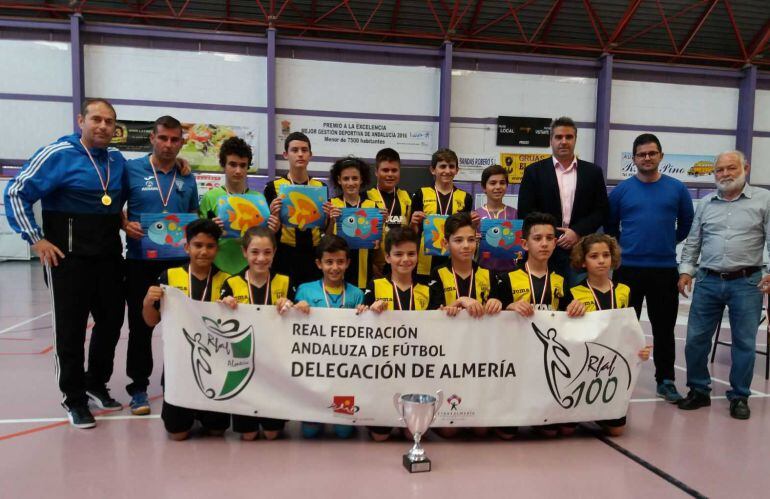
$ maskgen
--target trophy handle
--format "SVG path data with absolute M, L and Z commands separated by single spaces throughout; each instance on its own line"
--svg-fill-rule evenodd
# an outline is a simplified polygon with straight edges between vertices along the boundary
M 440 388 L 436 393 L 436 401 L 432 421 L 434 421 L 437 414 L 440 408 L 443 403 L 444 399 L 443 391 Z
M 403 403 L 401 400 L 401 393 L 398 393 L 394 394 L 393 399 L 394 406 L 396 410 L 399 415 L 400 420 L 403 420 Z

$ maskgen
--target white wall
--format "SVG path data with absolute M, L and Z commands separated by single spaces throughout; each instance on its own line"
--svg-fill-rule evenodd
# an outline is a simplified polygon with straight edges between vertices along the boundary
M 70 66 L 71 62 L 70 47 L 69 43 L 40 41 L 12 40 L 0 40 L 0 65 L 3 69 L 0 79 L 0 93 L 43 95 L 70 97 L 72 92 Z M 72 131 L 71 110 L 71 104 L 67 102 L 53 102 L 22 100 L 0 100 L 0 158 L 13 159 L 24 159 L 29 157 L 39 148 Z
M 414 116 L 439 116 L 439 69 L 432 67 L 380 65 L 278 58 L 276 62 L 276 107 L 307 110 L 385 114 L 398 114 Z
M 731 88 L 618 80 L 614 80 L 612 89 L 611 122 L 629 124 L 659 126 L 657 125 L 725 129 L 736 129 L 739 92 L 737 88 Z
M 477 117 L 518 116 L 554 118 L 560 116 L 569 116 L 576 121 L 591 122 L 595 121 L 596 93 L 597 79 L 591 78 L 544 75 L 517 74 L 463 70 L 452 70 L 452 117 Z
M 770 137 L 755 137 L 753 140 L 751 180 L 754 184 L 770 185 Z M 755 105 L 755 116 L 754 131 L 770 132 L 770 90 L 759 90 L 756 92 Z
M 754 137 L 752 150 L 751 173 L 750 175 L 751 183 L 766 186 L 770 185 L 770 137 Z
M 61 42 L 9 40 L 0 40 L 0 66 L 3 70 L 0 79 L 0 92 L 5 93 L 37 94 L 48 95 L 71 96 L 72 92 L 71 77 L 71 63 L 70 44 Z
M 84 50 L 85 87 L 86 95 L 110 98 L 170 101 L 265 107 L 267 102 L 266 82 L 266 59 L 261 57 L 211 52 L 194 52 L 123 47 L 85 45 Z
M 70 103 L 13 100 L 0 100 L 0 138 L 0 158 L 11 159 L 27 159 L 39 148 L 52 142 L 62 136 L 72 133 L 72 107 Z
M 770 132 L 770 90 L 757 90 L 755 97 L 755 112 L 754 131 L 761 131 Z

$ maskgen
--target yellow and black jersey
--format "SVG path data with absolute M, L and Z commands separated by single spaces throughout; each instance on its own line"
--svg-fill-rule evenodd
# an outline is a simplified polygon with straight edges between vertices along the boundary
M 455 187 L 450 194 L 438 194 L 434 187 L 423 187 L 414 194 L 412 201 L 412 213 L 421 211 L 428 215 L 442 214 L 449 215 L 461 212 L 471 212 L 473 203 L 472 197 L 467 192 Z M 448 257 L 435 257 L 425 254 L 424 240 L 421 238 L 418 256 L 417 275 L 430 276 L 432 268 L 440 266 L 448 262 Z M 422 233 L 422 227 L 418 227 L 419 232 Z
M 564 300 L 564 278 L 552 271 L 546 280 L 546 276 L 537 277 L 533 275 L 531 284 L 529 274 L 523 269 L 518 269 L 507 273 L 500 275 L 498 298 L 502 301 L 503 309 L 512 303 L 522 301 L 528 301 L 537 307 L 544 295 L 544 308 L 551 310 L 559 310 Z M 534 286 L 534 293 L 530 287 Z
M 314 248 L 319 244 L 322 233 L 321 228 L 316 228 L 301 230 L 291 227 L 283 226 L 280 231 L 279 244 L 300 249 L 309 249 L 308 254 L 312 256 Z M 268 183 L 265 188 L 264 193 L 268 205 L 279 195 L 281 185 L 305 185 L 317 187 L 322 187 L 326 185 L 323 182 L 314 178 L 310 178 L 306 183 L 300 184 L 295 183 L 285 177 L 280 177 Z
M 395 193 L 380 191 L 375 187 L 368 190 L 366 193 L 368 199 L 374 202 L 376 207 L 381 210 L 385 210 L 389 213 L 384 221 L 384 227 L 390 227 L 400 225 L 405 226 L 409 225 L 411 213 L 411 198 L 408 192 L 402 189 L 397 189 Z
M 482 268 L 474 263 L 472 275 L 465 278 L 455 276 L 450 265 L 435 268 L 431 274 L 429 309 L 434 310 L 444 306 L 451 306 L 458 298 L 469 296 L 484 304 L 491 298 L 497 298 L 498 289 L 496 276 L 487 269 Z
M 364 304 L 371 306 L 376 300 L 383 300 L 387 306 L 387 310 L 400 310 L 399 305 L 405 310 L 427 310 L 429 306 L 430 294 L 430 290 L 428 286 L 421 284 L 414 284 L 411 289 L 402 290 L 396 287 L 389 278 L 379 278 L 370 282 L 366 289 L 364 299 Z M 397 291 L 398 295 L 393 294 Z
M 208 279 L 200 280 L 188 273 L 188 267 L 177 267 L 166 270 L 158 277 L 158 284 L 165 284 L 183 291 L 187 296 L 195 300 L 215 302 L 221 298 L 223 283 L 232 276 L 212 266 Z
M 379 191 L 376 187 L 370 189 L 366 192 L 367 198 L 375 203 L 375 206 L 379 209 L 387 211 L 383 226 L 382 237 L 379 248 L 373 254 L 373 266 L 377 269 L 377 273 L 382 275 L 386 268 L 384 242 L 390 228 L 397 226 L 409 226 L 412 210 L 411 209 L 411 198 L 408 192 L 402 189 L 398 189 L 394 192 Z
M 372 271 L 372 258 L 373 250 L 367 249 L 350 249 L 350 256 L 351 262 L 345 274 L 345 280 L 364 290 L 371 277 Z M 340 197 L 336 197 L 329 200 L 334 207 L 341 208 L 352 208 L 357 207 L 348 204 Z M 363 199 L 359 208 L 376 208 L 375 202 L 368 199 Z M 333 228 L 333 233 L 337 234 L 336 224 Z
M 262 304 L 271 305 L 275 304 L 278 300 L 285 297 L 292 300 L 294 296 L 294 290 L 289 277 L 282 274 L 271 274 L 269 289 L 269 297 L 266 296 L 268 285 L 257 287 L 248 283 L 244 273 L 228 278 L 224 283 L 222 287 L 222 296 L 233 296 L 238 303 L 248 304 L 251 303 L 260 305 Z
M 592 290 L 588 287 L 586 279 L 577 286 L 571 288 L 570 291 L 572 298 L 582 302 L 585 306 L 586 313 L 599 310 L 607 310 L 615 308 L 624 308 L 629 307 L 630 288 L 626 285 L 621 283 L 613 283 L 613 289 L 603 293 L 595 289 Z M 614 296 L 614 303 L 612 303 L 612 296 Z M 597 299 L 599 303 L 597 307 Z

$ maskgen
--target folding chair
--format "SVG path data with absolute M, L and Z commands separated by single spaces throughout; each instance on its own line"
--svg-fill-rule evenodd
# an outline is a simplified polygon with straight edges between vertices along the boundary
M 765 332 L 765 350 L 756 350 L 757 354 L 765 356 L 765 380 L 770 379 L 770 322 L 768 322 Z M 731 346 L 731 342 L 721 341 L 719 339 L 721 328 L 722 318 L 717 327 L 711 355 L 711 363 L 714 363 L 717 347 L 718 345 Z M 766 304 L 763 308 L 762 317 L 760 321 L 760 325 L 764 323 L 768 320 L 768 310 Z M 722 319 L 724 316 L 724 311 L 723 313 Z

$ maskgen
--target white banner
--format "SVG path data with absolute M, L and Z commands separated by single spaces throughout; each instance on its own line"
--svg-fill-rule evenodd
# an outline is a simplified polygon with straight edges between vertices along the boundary
M 438 134 L 438 122 L 399 121 L 376 119 L 365 119 L 278 115 L 276 141 L 277 151 L 283 151 L 285 138 L 292 132 L 298 131 L 306 134 L 311 141 L 313 154 L 317 156 L 344 157 L 351 154 L 359 157 L 373 158 L 380 149 L 390 147 L 398 151 L 403 158 L 416 159 L 429 159 L 437 148 Z
M 665 153 L 664 157 L 659 166 L 659 172 L 675 178 L 687 184 L 695 182 L 712 184 L 714 181 L 714 168 L 716 157 L 711 155 L 672 154 Z M 631 152 L 623 152 L 621 159 L 621 166 L 620 170 L 623 177 L 626 178 L 636 175 L 637 169 Z
M 450 319 L 441 311 L 365 313 L 357 317 L 354 310 L 312 309 L 308 316 L 295 311 L 279 317 L 274 307 L 241 305 L 233 312 L 221 304 L 194 302 L 177 289 L 167 288 L 161 309 L 164 346 L 165 398 L 171 404 L 190 408 L 285 419 L 360 425 L 401 426 L 392 402 L 395 393 L 432 393 L 442 389 L 446 399 L 433 426 L 515 426 L 611 419 L 624 416 L 642 363 L 636 354 L 644 345 L 643 333 L 632 308 L 597 312 L 572 320 L 560 312 L 537 312 L 532 321 L 510 311 L 476 320 L 464 314 Z

